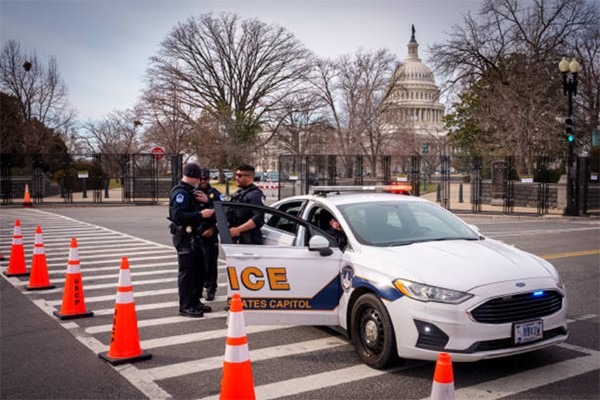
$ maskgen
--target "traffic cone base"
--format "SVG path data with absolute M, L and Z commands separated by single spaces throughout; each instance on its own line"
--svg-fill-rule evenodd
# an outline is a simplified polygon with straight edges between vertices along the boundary
M 8 271 L 4 271 L 3 274 L 8 277 L 23 276 L 28 276 L 29 274 L 29 272 L 17 273 L 9 273 Z
M 117 293 L 109 351 L 99 353 L 98 356 L 105 361 L 113 365 L 117 365 L 125 363 L 131 363 L 150 359 L 152 355 L 142 350 L 140 344 L 138 327 L 129 267 L 127 258 L 123 256 L 119 273 L 119 277 Z
M 43 241 L 42 231 L 40 226 L 37 226 L 35 236 L 35 241 L 33 251 L 32 262 L 30 272 L 30 280 L 26 290 L 41 290 L 53 288 L 56 286 L 50 284 L 48 271 L 46 258 Z
M 60 319 L 63 320 L 75 319 L 80 318 L 92 317 L 95 314 L 92 312 L 86 312 L 75 314 L 65 314 L 61 313 L 58 311 L 54 311 L 53 314 Z
M 117 365 L 147 360 L 152 358 L 152 354 L 142 350 L 141 354 L 137 356 L 125 358 L 115 358 L 108 355 L 109 352 L 102 352 L 98 354 L 99 358 L 100 358 L 112 365 Z
M 47 285 L 45 286 L 28 286 L 27 285 L 26 290 L 31 291 L 41 290 L 52 289 L 56 287 L 53 285 Z

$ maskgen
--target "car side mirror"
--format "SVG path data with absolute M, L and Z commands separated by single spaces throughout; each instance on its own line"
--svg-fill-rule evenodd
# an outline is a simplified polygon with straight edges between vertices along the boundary
M 315 236 L 311 237 L 309 241 L 309 251 L 318 251 L 321 256 L 328 256 L 333 254 L 333 250 L 329 247 L 329 241 L 325 238 L 316 234 Z

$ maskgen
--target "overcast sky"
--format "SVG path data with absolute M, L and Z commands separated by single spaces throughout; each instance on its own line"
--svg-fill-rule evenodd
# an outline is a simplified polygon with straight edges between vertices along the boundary
M 453 25 L 462 22 L 463 16 L 468 10 L 476 12 L 480 4 L 479 0 L 354 0 L 303 0 L 272 0 L 268 1 L 248 0 L 231 1 L 179 0 L 0 0 L 0 37 L 3 47 L 8 40 L 17 40 L 24 50 L 34 52 L 46 66 L 50 56 L 56 57 L 61 75 L 69 89 L 71 103 L 78 111 L 78 118 L 82 121 L 101 118 L 111 111 L 134 107 L 144 83 L 144 74 L 150 57 L 156 54 L 160 43 L 177 23 L 208 12 L 234 12 L 245 18 L 256 18 L 267 23 L 281 25 L 290 31 L 310 49 L 320 56 L 334 58 L 343 54 L 351 54 L 360 48 L 372 50 L 386 47 L 401 60 L 405 58 L 411 33 L 411 23 L 415 25 L 420 57 L 427 62 L 427 46 L 433 42 L 442 41 Z

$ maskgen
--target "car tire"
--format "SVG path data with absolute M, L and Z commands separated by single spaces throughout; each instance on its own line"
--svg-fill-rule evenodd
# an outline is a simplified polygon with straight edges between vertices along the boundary
M 388 313 L 382 302 L 373 294 L 369 293 L 361 296 L 352 307 L 351 326 L 352 341 L 359 356 L 367 365 L 373 368 L 382 369 L 398 361 L 397 351 L 394 330 Z

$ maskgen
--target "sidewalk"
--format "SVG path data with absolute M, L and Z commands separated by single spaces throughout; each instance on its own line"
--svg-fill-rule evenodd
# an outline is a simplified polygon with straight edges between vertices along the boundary
M 64 328 L 60 326 L 58 320 L 47 315 L 15 288 L 8 283 L 3 274 L 0 278 L 0 399 L 142 399 L 146 398 L 109 365 L 102 361 Z M 4 268 L 8 261 L 6 256 L 1 264 Z

